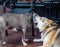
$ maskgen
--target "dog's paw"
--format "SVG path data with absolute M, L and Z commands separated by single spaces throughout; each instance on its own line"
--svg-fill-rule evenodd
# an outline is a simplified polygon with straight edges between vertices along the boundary
M 7 42 L 2 42 L 2 45 L 5 45 L 6 43 Z
M 22 42 L 25 47 L 27 44 L 23 39 Z
M 23 45 L 26 46 L 28 44 L 24 42 L 23 41 Z
M 44 40 L 40 39 L 34 39 L 33 42 L 42 42 Z
M 43 47 L 41 46 L 36 46 L 39 47 Z

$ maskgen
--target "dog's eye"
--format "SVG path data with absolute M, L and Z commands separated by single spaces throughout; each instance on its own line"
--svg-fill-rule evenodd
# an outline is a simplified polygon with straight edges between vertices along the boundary
M 35 16 L 37 16 L 36 13 Z
M 33 17 L 33 21 L 36 21 L 35 17 L 34 19 Z

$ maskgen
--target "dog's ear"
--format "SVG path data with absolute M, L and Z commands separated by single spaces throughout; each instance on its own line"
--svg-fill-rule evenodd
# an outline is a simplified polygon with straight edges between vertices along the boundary
M 54 23 L 54 21 L 49 19 L 45 17 L 40 17 L 40 21 L 41 19 L 43 23 L 48 26 L 55 26 L 59 24 Z
M 48 19 L 44 17 L 40 17 L 40 20 L 45 24 L 43 25 L 50 26 L 49 20 Z
M 43 23 L 46 18 L 44 17 L 41 17 L 40 18 L 42 21 Z
M 44 19 L 47 25 L 50 26 L 55 26 L 59 24 L 57 24 L 52 20 L 46 18 Z
M 52 20 L 45 18 L 44 17 L 44 23 L 48 26 L 52 26 L 50 25 L 54 22 Z

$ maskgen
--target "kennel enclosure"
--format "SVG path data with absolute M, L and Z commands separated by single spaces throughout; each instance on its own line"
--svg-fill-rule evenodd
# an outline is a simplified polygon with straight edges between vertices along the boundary
M 60 24 L 60 1 L 58 0 L 8 0 L 11 1 L 11 3 L 9 5 L 7 1 L 6 3 L 7 0 L 1 0 L 1 3 L 0 4 L 4 5 L 3 10 L 4 8 L 4 12 L 6 12 L 5 8 L 9 6 L 11 4 L 12 4 L 11 8 L 12 7 L 11 9 L 13 10 L 9 13 L 20 13 L 18 14 L 23 13 L 29 13 L 31 10 L 31 12 L 34 11 L 41 16 L 46 17 L 50 19 L 59 24 Z M 34 36 L 34 30 L 32 28 L 32 36 Z M 5 3 L 5 6 L 4 4 Z M 33 27 L 33 26 L 32 25 L 32 27 Z

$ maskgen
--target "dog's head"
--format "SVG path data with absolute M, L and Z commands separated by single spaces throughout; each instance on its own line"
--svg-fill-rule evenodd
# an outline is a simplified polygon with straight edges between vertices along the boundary
M 34 26 L 37 27 L 38 22 L 41 17 L 37 14 L 35 13 L 34 12 L 33 17 Z
M 33 13 L 33 17 L 34 27 L 36 27 L 41 31 L 39 32 L 43 31 L 44 28 L 43 28 L 45 25 L 44 21 L 43 23 L 44 18 L 42 17 L 41 17 L 35 13 L 34 15 Z
M 35 14 L 33 15 L 34 27 L 40 28 L 38 29 L 41 31 L 43 31 L 45 27 L 54 25 L 58 25 L 51 20 L 44 17 L 40 17 L 39 15 Z

